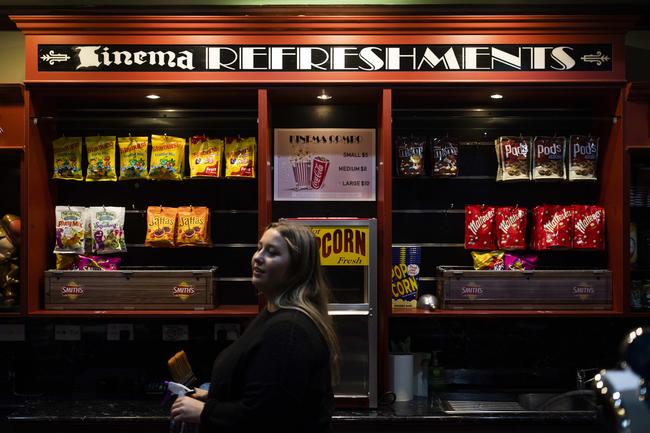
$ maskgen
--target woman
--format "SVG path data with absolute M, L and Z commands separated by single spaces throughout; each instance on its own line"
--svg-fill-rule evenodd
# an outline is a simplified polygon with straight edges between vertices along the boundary
M 238 339 L 215 359 L 209 392 L 197 389 L 194 395 L 177 399 L 173 405 L 171 414 L 174 421 L 199 423 L 202 432 L 262 431 L 267 432 L 322 432 L 330 430 L 330 421 L 333 405 L 332 379 L 338 376 L 338 341 L 327 312 L 330 291 L 325 282 L 315 237 L 308 227 L 280 222 L 271 224 L 264 233 L 252 258 L 252 283 L 268 300 L 267 305 Z

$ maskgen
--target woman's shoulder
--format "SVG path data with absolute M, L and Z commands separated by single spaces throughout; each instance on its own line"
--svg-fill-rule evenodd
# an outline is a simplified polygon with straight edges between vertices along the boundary
M 320 333 L 317 327 L 310 317 L 305 313 L 297 309 L 281 308 L 272 314 L 267 323 L 267 329 L 269 333 L 278 333 L 291 332 L 297 337 L 315 338 L 313 336 L 320 336 Z

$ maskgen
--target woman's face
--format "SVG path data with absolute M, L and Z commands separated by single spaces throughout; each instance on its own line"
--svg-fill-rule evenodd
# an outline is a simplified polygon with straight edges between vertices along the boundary
M 287 279 L 287 275 L 290 264 L 290 255 L 287 243 L 277 230 L 273 229 L 268 229 L 262 236 L 258 243 L 258 247 L 252 258 L 252 281 L 254 286 L 268 296 L 278 293 L 278 289 Z

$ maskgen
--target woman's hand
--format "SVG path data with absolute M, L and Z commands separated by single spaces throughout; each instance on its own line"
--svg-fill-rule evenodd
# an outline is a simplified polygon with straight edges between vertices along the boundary
M 194 388 L 195 393 L 189 395 L 193 398 L 204 402 L 207 401 L 208 391 L 200 388 Z
M 183 396 L 176 399 L 172 406 L 171 413 L 171 417 L 174 421 L 181 422 L 187 422 L 197 424 L 200 422 L 200 416 L 205 404 L 204 402 L 200 401 L 195 398 L 191 398 L 186 396 Z

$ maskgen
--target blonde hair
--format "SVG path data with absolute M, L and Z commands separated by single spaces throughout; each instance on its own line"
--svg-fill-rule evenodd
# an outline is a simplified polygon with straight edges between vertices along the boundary
M 303 312 L 312 320 L 324 338 L 329 349 L 330 357 L 330 365 L 333 383 L 338 382 L 340 355 L 339 343 L 331 318 L 328 314 L 328 303 L 331 297 L 331 292 L 320 263 L 320 257 L 316 239 L 312 232 L 307 226 L 283 222 L 271 223 L 267 228 L 276 230 L 287 243 L 290 256 L 289 278 L 286 283 L 286 289 L 274 295 L 275 297 L 269 301 L 278 308 L 293 309 Z

